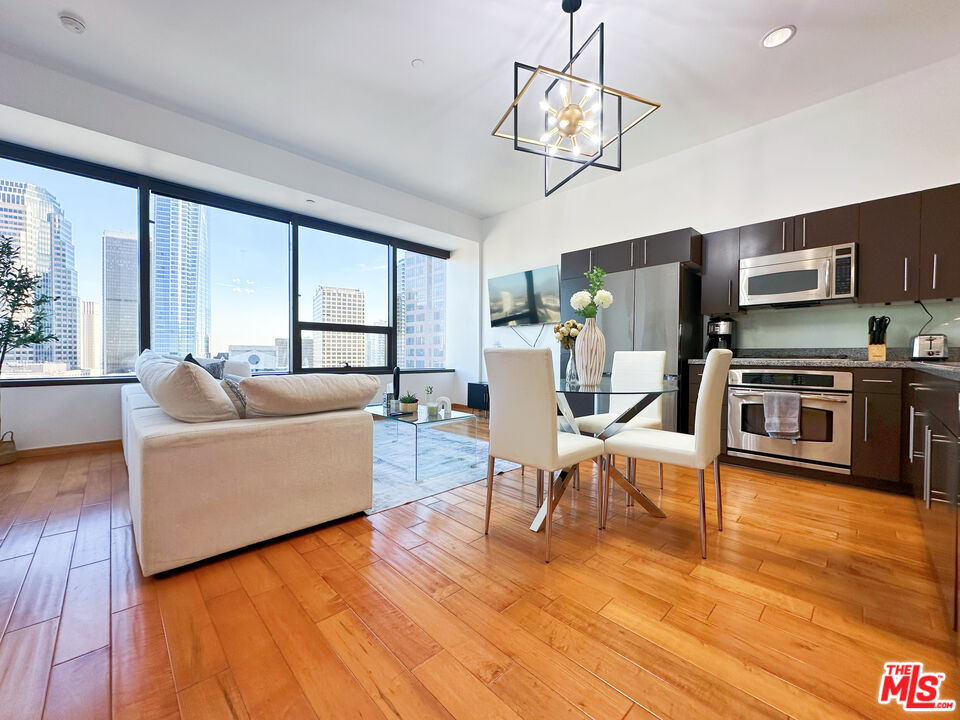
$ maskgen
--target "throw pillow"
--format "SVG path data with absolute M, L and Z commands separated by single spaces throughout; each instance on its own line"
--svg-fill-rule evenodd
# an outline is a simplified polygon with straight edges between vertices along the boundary
M 189 362 L 201 367 L 212 375 L 215 379 L 222 380 L 224 376 L 224 372 L 226 359 L 219 359 L 201 362 L 193 357 L 192 353 L 188 353 L 184 359 L 185 362 Z
M 242 379 L 239 386 L 245 395 L 247 416 L 279 416 L 304 414 L 346 409 L 362 408 L 370 402 L 379 390 L 379 382 L 374 376 L 358 374 L 298 374 L 286 375 L 260 376 Z
M 240 386 L 240 384 L 244 377 L 225 373 L 221 383 L 221 385 L 236 409 L 240 418 L 246 418 L 246 397 Z
M 186 422 L 205 422 L 238 419 L 239 413 L 217 380 L 212 375 L 196 364 L 168 360 L 146 349 L 137 360 L 136 373 L 146 393 L 171 417 Z

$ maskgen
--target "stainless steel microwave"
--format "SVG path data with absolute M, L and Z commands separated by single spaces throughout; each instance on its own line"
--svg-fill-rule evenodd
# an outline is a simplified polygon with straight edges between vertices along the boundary
M 855 243 L 844 244 L 751 258 L 741 259 L 739 277 L 739 306 L 775 305 L 795 303 L 809 303 L 840 300 L 854 300 L 856 296 L 856 269 L 857 247 Z

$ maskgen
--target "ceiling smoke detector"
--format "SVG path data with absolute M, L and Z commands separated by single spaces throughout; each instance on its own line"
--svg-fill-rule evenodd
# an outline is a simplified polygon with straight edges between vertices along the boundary
M 761 43 L 764 48 L 775 48 L 783 45 L 790 40 L 796 35 L 797 29 L 794 25 L 784 25 L 771 30 L 764 35 Z
M 410 63 L 411 67 L 414 69 L 421 69 L 424 65 L 424 60 L 420 58 L 413 58 Z
M 58 14 L 61 25 L 68 30 L 76 34 L 82 34 L 86 28 L 84 21 L 77 15 L 68 11 L 64 11 Z

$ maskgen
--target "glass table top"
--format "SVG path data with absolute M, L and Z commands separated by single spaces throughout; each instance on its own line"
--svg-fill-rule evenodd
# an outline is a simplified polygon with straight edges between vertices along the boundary
M 679 388 L 679 378 L 675 375 L 665 375 L 661 381 L 649 376 L 645 378 L 633 379 L 618 379 L 615 383 L 611 377 L 606 376 L 602 377 L 598 385 L 568 384 L 565 379 L 558 379 L 556 383 L 556 391 L 561 392 L 575 394 L 608 395 L 623 394 L 627 395 L 638 394 L 660 393 L 664 394 L 677 392 Z
M 473 414 L 454 410 L 448 411 L 441 411 L 437 416 L 430 416 L 425 405 L 419 405 L 417 412 L 403 415 L 391 415 L 381 403 L 365 406 L 365 411 L 375 416 L 395 420 L 413 425 L 424 425 L 461 419 L 474 418 Z

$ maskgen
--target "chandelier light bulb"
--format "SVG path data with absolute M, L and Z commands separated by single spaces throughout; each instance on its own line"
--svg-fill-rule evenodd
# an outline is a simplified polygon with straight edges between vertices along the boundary
M 539 104 L 540 108 L 545 112 L 549 112 L 551 108 L 550 102 L 546 99 L 542 99 Z

